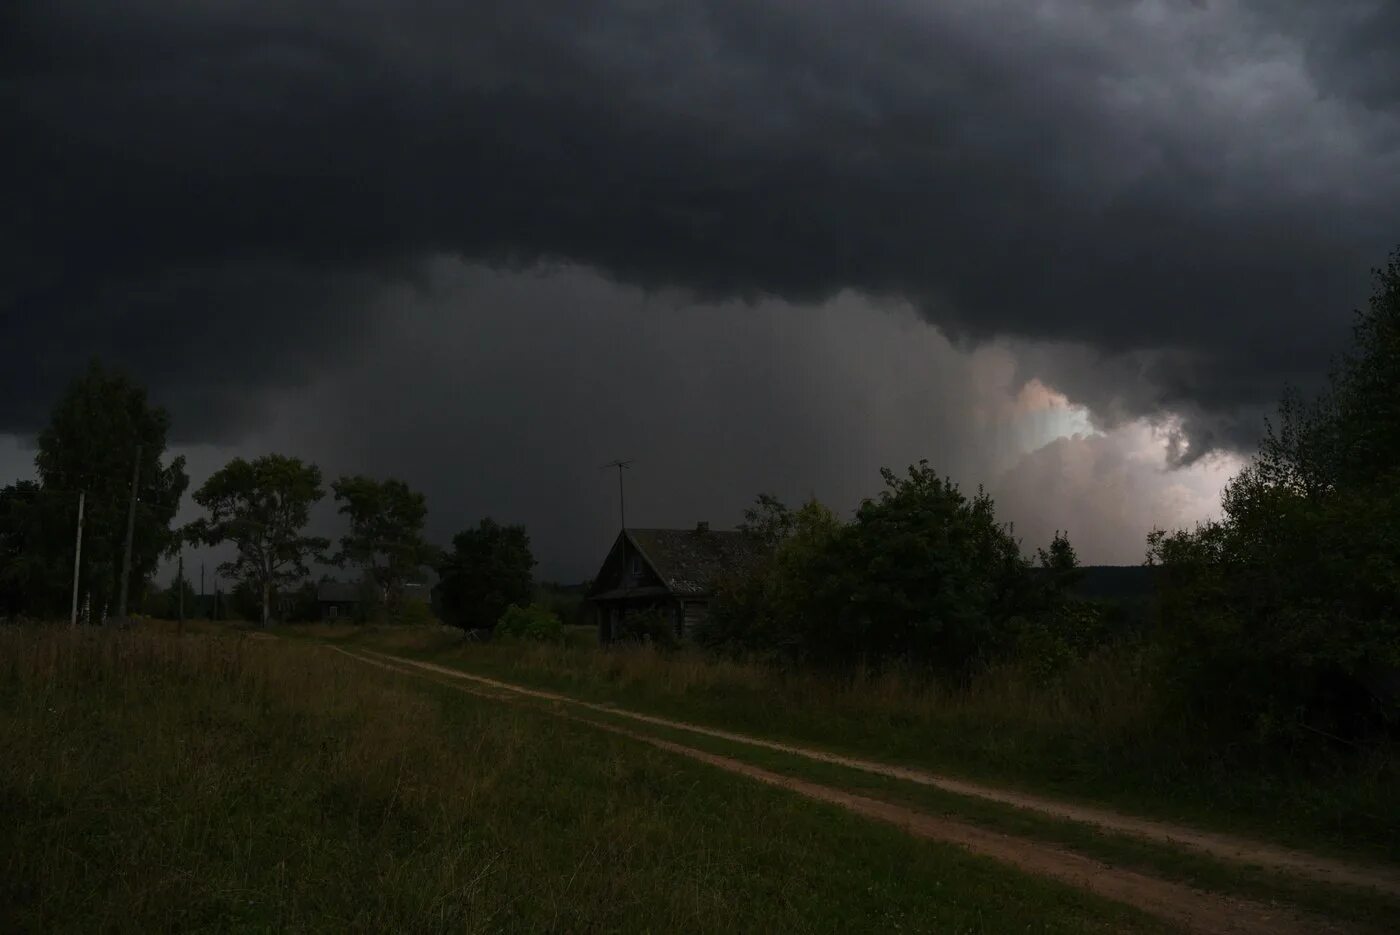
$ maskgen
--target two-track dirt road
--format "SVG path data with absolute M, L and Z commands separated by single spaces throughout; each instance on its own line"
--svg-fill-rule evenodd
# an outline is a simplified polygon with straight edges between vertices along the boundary
M 794 777 L 647 733 L 645 725 L 689 732 L 900 779 L 1202 853 L 1224 861 L 1262 867 L 1311 882 L 1366 887 L 1392 895 L 1400 894 L 1400 876 L 1388 869 L 1344 862 L 1264 843 L 999 788 L 930 773 L 660 717 L 481 676 L 437 664 L 368 650 L 359 652 L 330 647 L 361 662 L 405 674 L 431 677 L 477 695 L 508 703 L 522 703 L 623 736 L 898 827 L 915 836 L 950 843 L 1030 873 L 1052 879 L 1136 907 L 1190 931 L 1206 933 L 1299 933 L 1348 931 L 1348 927 L 1292 908 L 1198 890 L 1186 885 L 1106 863 L 1037 840 L 1005 834 L 967 822 Z M 582 715 L 589 711 L 636 722 L 637 730 Z

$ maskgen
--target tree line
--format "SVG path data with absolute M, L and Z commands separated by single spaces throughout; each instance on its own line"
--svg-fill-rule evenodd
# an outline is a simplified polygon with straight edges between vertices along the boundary
M 1068 538 L 1061 534 L 1029 561 L 983 490 L 970 497 L 922 462 L 901 475 L 884 470 L 885 489 L 844 522 L 817 501 L 792 509 L 770 496 L 761 496 L 744 523 L 762 556 L 751 570 L 722 582 L 703 641 L 713 649 L 829 667 L 904 665 L 959 679 L 1000 662 L 1037 667 L 1048 675 L 1078 656 L 1110 651 L 1163 686 L 1162 705 L 1176 722 L 1287 745 L 1308 737 L 1346 746 L 1400 731 L 1400 256 L 1398 251 L 1375 274 L 1375 290 L 1366 308 L 1356 313 L 1352 347 L 1335 365 L 1322 392 L 1312 399 L 1286 392 L 1253 460 L 1230 482 L 1222 497 L 1222 518 L 1186 531 L 1153 530 L 1146 542 L 1155 595 L 1142 627 L 1126 627 L 1120 607 L 1074 595 L 1078 562 Z
M 72 594 L 80 499 L 82 504 L 82 542 L 77 571 L 79 597 L 86 619 L 102 621 L 118 613 L 124 555 L 128 552 L 131 607 L 149 598 L 158 564 L 187 545 L 232 545 L 235 557 L 219 566 L 220 574 L 237 582 L 237 590 L 254 596 L 257 618 L 265 625 L 275 617 L 278 595 L 297 591 L 317 564 L 358 569 L 391 614 L 402 606 L 406 586 L 429 567 L 441 578 L 434 594 L 438 612 L 449 623 L 467 627 L 493 624 L 510 605 L 529 602 L 534 561 L 525 529 L 485 519 L 455 536 L 449 549 L 438 548 L 425 539 L 426 500 L 401 480 L 351 475 L 335 479 L 328 488 L 348 528 L 338 541 L 308 533 L 313 508 L 328 495 L 320 468 L 299 458 L 275 453 L 251 459 L 234 458 L 209 477 L 191 496 L 206 515 L 180 528 L 173 523 L 189 483 L 183 456 L 166 460 L 169 413 L 149 402 L 144 387 L 96 362 L 69 386 L 37 440 L 36 481 L 20 481 L 0 489 L 0 617 L 66 618 Z M 130 550 L 124 546 L 128 522 L 132 531 Z
M 1050 676 L 1068 661 L 1137 640 L 1137 664 L 1168 689 L 1162 695 L 1194 724 L 1290 743 L 1307 734 L 1345 745 L 1400 730 L 1400 252 L 1375 273 L 1375 293 L 1355 318 L 1353 342 L 1315 398 L 1286 393 L 1253 459 L 1226 487 L 1219 521 L 1148 535 L 1146 564 L 1154 570 L 1155 604 L 1144 628 L 1126 628 L 1112 606 L 1076 597 L 1077 558 L 1065 534 L 1028 559 L 984 490 L 968 496 L 922 461 L 902 474 L 884 470 L 885 489 L 844 521 L 816 501 L 795 508 L 762 496 L 744 520 L 759 557 L 751 569 L 720 582 L 701 641 L 712 650 L 832 667 L 901 664 L 959 678 L 1007 659 L 1035 665 Z M 485 520 L 455 536 L 448 550 L 424 541 L 425 500 L 401 481 L 342 476 L 330 489 L 349 528 L 332 554 L 330 540 L 307 534 L 311 508 L 326 495 L 318 467 L 284 455 L 232 460 L 192 495 L 207 515 L 179 530 L 171 525 L 189 481 L 181 457 L 164 462 L 169 418 L 132 382 L 95 364 L 64 394 L 38 441 L 37 478 L 0 489 L 0 614 L 63 615 L 69 595 L 78 493 L 85 492 L 87 514 L 80 582 L 84 600 L 98 620 L 106 616 L 121 588 L 123 541 L 133 473 L 137 486 L 128 586 L 144 590 L 161 558 L 188 542 L 233 543 L 237 557 L 220 568 L 257 593 L 265 623 L 276 591 L 306 577 L 311 562 L 359 566 L 392 603 L 419 567 L 439 569 L 439 616 L 458 627 L 491 628 L 510 607 L 529 604 L 533 562 L 525 529 Z M 518 630 L 539 631 L 538 621 L 516 614 Z
M 1067 534 L 1059 532 L 1033 560 L 1025 557 L 1010 525 L 998 522 L 992 498 L 982 489 L 970 497 L 922 461 L 901 475 L 884 468 L 885 490 L 862 503 L 848 522 L 814 499 L 793 510 L 771 495 L 760 495 L 741 527 L 755 542 L 759 559 L 721 581 L 700 641 L 716 651 L 833 668 L 897 664 L 945 673 L 964 673 L 1020 652 L 1035 643 L 1037 651 L 1063 653 L 1093 638 L 1106 626 L 1105 608 L 1074 596 L 1079 562 Z

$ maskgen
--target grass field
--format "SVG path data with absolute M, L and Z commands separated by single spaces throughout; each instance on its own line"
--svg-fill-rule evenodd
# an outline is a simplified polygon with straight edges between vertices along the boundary
M 1320 738 L 1316 748 L 1284 760 L 1261 757 L 1246 748 L 1228 748 L 1203 740 L 1189 723 L 1164 726 L 1151 709 L 1160 691 L 1150 672 L 1115 657 L 1088 661 L 1049 686 L 1013 668 L 994 672 L 967 686 L 939 686 L 897 675 L 840 681 L 811 674 L 778 672 L 766 666 L 713 659 L 687 652 L 666 656 L 645 648 L 598 649 L 590 631 L 573 634 L 566 647 L 466 642 L 443 628 L 302 627 L 301 636 L 398 652 L 597 701 L 613 702 L 696 722 L 1113 805 L 1129 811 L 1259 836 L 1328 853 L 1400 862 L 1400 758 L 1392 748 L 1337 754 Z
M 1136 911 L 716 770 L 584 725 L 375 669 L 312 644 L 193 626 L 182 636 L 150 630 L 119 633 L 8 627 L 0 633 L 0 931 L 907 931 L 996 932 L 1158 931 L 1165 927 Z

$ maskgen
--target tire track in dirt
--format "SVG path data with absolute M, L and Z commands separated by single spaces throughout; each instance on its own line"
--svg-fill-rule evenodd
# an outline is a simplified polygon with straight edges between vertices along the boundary
M 964 796 L 978 798 L 1169 845 L 1193 849 L 1227 861 L 1276 871 L 1317 882 L 1371 888 L 1390 895 L 1400 895 L 1400 871 L 1346 862 L 1262 842 L 1119 813 L 1112 810 L 1003 789 L 918 770 L 770 740 L 754 736 L 650 715 L 610 705 L 587 702 L 562 694 L 522 686 L 431 663 L 368 650 L 375 655 L 426 670 L 527 696 L 568 704 L 642 722 L 762 748 L 936 788 Z
M 1203 891 L 1114 866 L 1054 846 L 993 831 L 978 826 L 767 770 L 735 759 L 553 708 L 542 712 L 574 721 L 828 804 L 897 827 L 914 836 L 957 845 L 974 854 L 987 857 L 1033 875 L 1044 877 L 1136 908 L 1190 931 L 1211 935 L 1295 935 L 1349 931 L 1343 926 L 1292 909 Z M 426 671 L 473 683 L 449 685 L 470 694 L 505 703 L 518 703 L 523 698 L 577 703 L 564 696 L 514 686 L 429 663 L 378 653 L 379 660 L 334 646 L 336 651 L 364 663 L 415 677 Z M 616 710 L 605 706 L 583 705 L 614 715 Z

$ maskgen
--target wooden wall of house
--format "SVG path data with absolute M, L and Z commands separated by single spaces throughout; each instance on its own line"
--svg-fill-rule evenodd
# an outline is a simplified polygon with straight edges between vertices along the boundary
M 650 586 L 661 584 L 659 578 L 655 575 L 636 549 L 635 550 L 630 541 L 624 543 L 623 565 L 619 580 L 615 586 L 626 588 Z
M 684 617 L 681 632 L 682 638 L 691 639 L 704 627 L 708 614 L 708 607 L 705 601 L 690 600 L 685 602 L 684 609 Z

